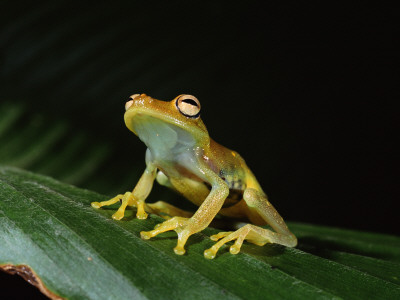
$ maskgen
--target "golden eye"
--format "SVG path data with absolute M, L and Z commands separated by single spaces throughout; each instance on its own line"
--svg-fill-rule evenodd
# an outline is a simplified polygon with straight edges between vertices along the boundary
M 133 100 L 137 97 L 141 95 L 139 94 L 133 94 L 135 95 L 131 95 L 125 105 L 125 110 L 128 110 L 131 105 L 133 104 Z
M 191 95 L 180 95 L 176 101 L 176 105 L 178 109 L 184 116 L 192 118 L 198 118 L 200 115 L 200 110 L 201 108 L 199 100 L 195 97 Z

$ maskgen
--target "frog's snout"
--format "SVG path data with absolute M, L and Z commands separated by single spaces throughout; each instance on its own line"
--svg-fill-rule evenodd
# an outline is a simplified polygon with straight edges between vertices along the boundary
M 127 111 L 134 103 L 139 101 L 140 102 L 144 102 L 142 101 L 146 98 L 150 98 L 145 94 L 134 94 L 130 96 L 128 100 L 125 104 L 125 110 Z
M 127 101 L 125 104 L 125 109 L 126 111 L 132 106 L 133 102 L 133 100 L 129 100 L 131 101 Z

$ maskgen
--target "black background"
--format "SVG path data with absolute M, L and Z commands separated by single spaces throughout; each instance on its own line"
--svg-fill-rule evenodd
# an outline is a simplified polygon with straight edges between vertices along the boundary
M 189 2 L 167 1 L 116 2 L 112 5 L 96 2 L 77 3 L 42 1 L 16 5 L 9 0 L 0 14 L 1 90 L 3 99 L 26 102 L 31 109 L 68 121 L 76 128 L 89 128 L 94 138 L 110 141 L 118 150 L 115 160 L 126 161 L 127 168 L 140 160 L 143 167 L 145 146 L 124 127 L 123 120 L 124 104 L 130 94 L 145 93 L 158 99 L 169 100 L 182 93 L 194 94 L 202 103 L 202 117 L 212 138 L 242 155 L 285 220 L 296 221 L 395 234 L 400 234 L 398 218 L 397 173 L 398 149 L 394 147 L 399 134 L 396 129 L 398 110 L 394 108 L 398 97 L 398 49 L 393 45 L 396 38 L 395 10 L 389 7 L 339 6 L 307 6 L 296 4 L 264 7 L 265 3 L 252 1 L 235 4 L 228 2 L 196 1 Z

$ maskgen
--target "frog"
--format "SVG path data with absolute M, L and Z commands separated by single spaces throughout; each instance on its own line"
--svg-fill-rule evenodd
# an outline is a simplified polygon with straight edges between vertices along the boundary
M 185 245 L 190 236 L 207 228 L 217 215 L 226 218 L 247 221 L 240 227 L 231 231 L 222 231 L 209 237 L 215 243 L 203 253 L 205 258 L 214 259 L 221 247 L 229 242 L 234 242 L 229 248 L 230 254 L 238 254 L 244 241 L 260 246 L 267 244 L 277 244 L 288 247 L 295 247 L 298 239 L 289 229 L 262 189 L 255 176 L 238 153 L 219 144 L 210 138 L 207 129 L 200 116 L 201 107 L 200 102 L 194 95 L 182 94 L 169 101 L 158 100 L 145 94 L 132 94 L 125 104 L 124 120 L 126 125 L 146 146 L 145 160 L 146 166 L 144 171 L 133 190 L 116 196 L 109 200 L 91 203 L 92 207 L 99 208 L 121 202 L 120 208 L 111 216 L 116 220 L 122 219 L 128 206 L 137 208 L 136 217 L 145 220 L 150 212 L 162 216 L 165 221 L 156 225 L 153 230 L 140 232 L 141 239 L 147 240 L 167 231 L 175 231 L 177 235 L 177 242 L 174 252 L 178 255 L 186 254 Z M 145 202 L 153 187 L 154 181 L 177 192 L 199 208 L 194 213 L 179 208 L 163 201 L 152 203 Z

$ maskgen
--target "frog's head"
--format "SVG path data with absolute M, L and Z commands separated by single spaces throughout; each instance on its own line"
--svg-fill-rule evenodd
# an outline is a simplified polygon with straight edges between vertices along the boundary
M 193 146 L 203 146 L 209 143 L 209 138 L 207 130 L 200 117 L 200 103 L 198 99 L 191 95 L 180 95 L 171 101 L 167 102 L 158 100 L 144 94 L 133 94 L 125 104 L 126 111 L 124 117 L 125 123 L 129 130 L 133 132 L 149 147 L 165 147 L 170 148 L 174 147 L 177 143 Z

